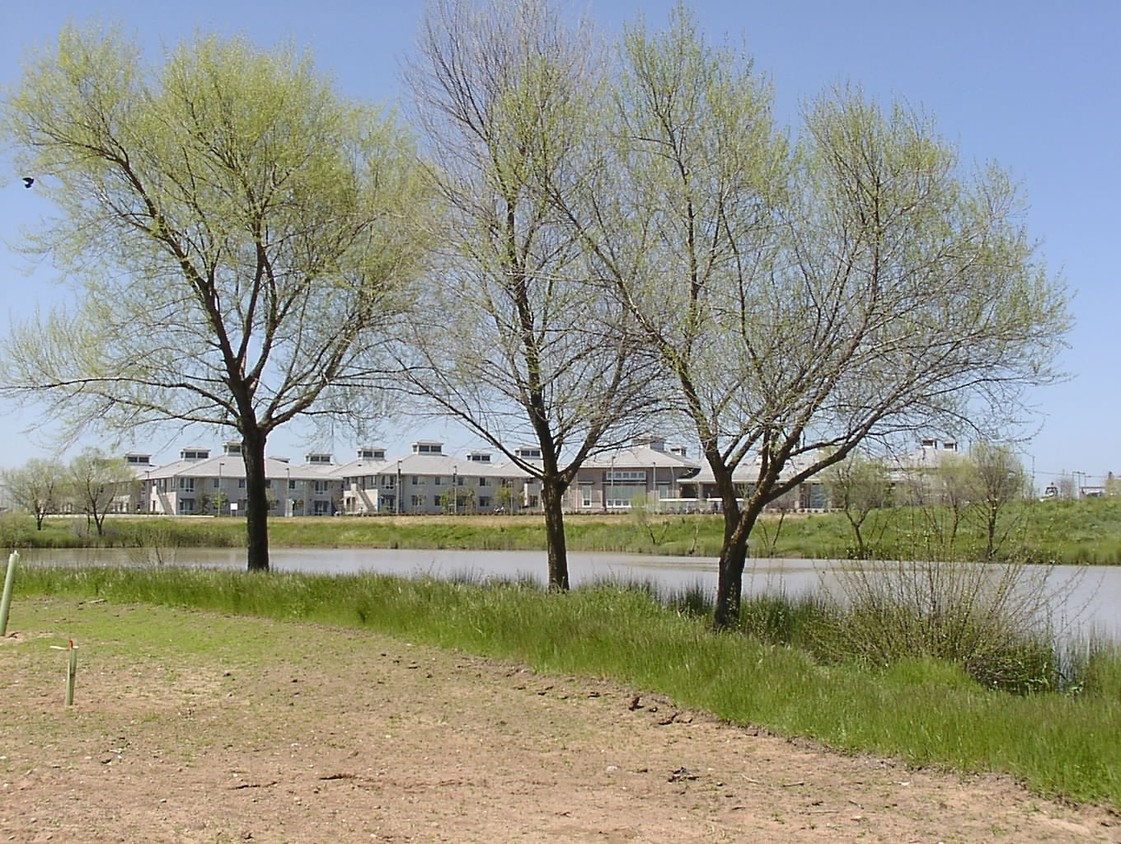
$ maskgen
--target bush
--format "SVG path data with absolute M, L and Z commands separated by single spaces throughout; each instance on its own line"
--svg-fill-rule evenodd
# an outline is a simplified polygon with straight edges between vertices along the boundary
M 843 570 L 837 574 L 839 610 L 832 625 L 823 625 L 815 649 L 832 660 L 855 659 L 883 667 L 905 660 L 928 658 L 956 664 L 985 686 L 1023 693 L 1057 686 L 1060 669 L 1049 612 L 1057 590 L 1047 588 L 1048 571 L 1031 573 L 1021 564 L 975 564 L 948 562 L 901 562 Z

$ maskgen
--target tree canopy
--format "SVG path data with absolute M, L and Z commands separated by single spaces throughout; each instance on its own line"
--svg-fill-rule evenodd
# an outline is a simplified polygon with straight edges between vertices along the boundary
M 1013 181 L 996 167 L 970 173 L 930 120 L 899 104 L 884 108 L 853 88 L 830 90 L 809 104 L 793 140 L 774 124 L 769 90 L 745 58 L 704 40 L 686 9 L 678 7 L 664 33 L 637 26 L 625 35 L 612 110 L 607 110 L 596 167 L 587 173 L 575 201 L 556 191 L 571 224 L 595 250 L 607 279 L 676 384 L 674 405 L 696 434 L 722 500 L 726 523 L 717 600 L 717 623 L 730 624 L 738 614 L 747 540 L 761 509 L 867 441 L 887 440 L 925 428 L 970 426 L 986 434 L 1023 411 L 1023 389 L 1059 378 L 1052 365 L 1069 323 L 1064 286 L 1044 265 L 1021 223 L 1022 199 Z M 740 466 L 750 467 L 751 481 L 732 480 Z
M 161 67 L 148 68 L 136 45 L 117 34 L 66 28 L 55 47 L 35 57 L 4 109 L 4 130 L 20 165 L 56 206 L 55 219 L 30 235 L 30 247 L 51 256 L 79 295 L 73 307 L 60 308 L 13 331 L 6 344 L 3 381 L 9 394 L 50 401 L 47 413 L 76 430 L 90 425 L 126 433 L 146 424 L 195 423 L 237 430 L 246 464 L 250 569 L 268 569 L 264 448 L 269 433 L 299 416 L 369 422 L 380 406 L 373 379 L 382 368 L 376 353 L 385 327 L 409 305 L 409 288 L 426 256 L 429 197 L 409 135 L 386 113 L 338 97 L 305 58 L 289 50 L 262 52 L 237 39 L 200 38 L 169 53 Z
M 594 264 L 578 233 L 565 225 L 546 189 L 577 180 L 606 79 L 596 40 L 584 26 L 568 26 L 547 0 L 501 0 L 481 8 L 463 0 L 444 0 L 430 5 L 409 77 L 416 113 L 446 205 L 449 222 L 439 272 L 419 303 L 404 357 L 408 382 L 421 396 L 502 451 L 539 483 L 546 523 L 550 586 L 567 590 L 569 583 L 563 524 L 563 496 L 587 457 L 633 436 L 652 400 L 648 389 L 653 371 L 626 324 L 630 314 L 593 278 Z M 517 446 L 532 443 L 534 458 L 526 457 Z

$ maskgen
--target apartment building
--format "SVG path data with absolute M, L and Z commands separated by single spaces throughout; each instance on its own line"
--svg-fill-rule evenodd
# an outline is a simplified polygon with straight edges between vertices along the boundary
M 379 446 L 360 446 L 354 458 L 338 465 L 327 452 L 309 452 L 298 465 L 283 457 L 267 457 L 265 468 L 271 516 L 285 517 L 339 515 L 519 513 L 540 510 L 540 483 L 512 459 L 497 459 L 491 451 L 477 450 L 461 455 L 446 454 L 442 441 L 417 440 L 406 455 L 392 456 Z M 628 446 L 593 456 L 580 469 L 564 500 L 567 513 L 627 512 L 639 503 L 661 512 L 717 512 L 720 506 L 712 474 L 706 463 L 689 457 L 684 446 L 669 446 L 659 437 L 640 437 Z M 246 509 L 246 478 L 240 443 L 228 441 L 217 456 L 201 445 L 182 448 L 178 460 L 165 466 L 152 466 L 150 455 L 135 453 L 126 457 L 141 482 L 139 492 L 120 505 L 119 511 L 182 515 L 239 515 Z M 801 510 L 816 510 L 828 507 L 825 484 L 809 481 L 782 505 Z M 746 461 L 733 476 L 744 494 L 749 494 L 758 466 Z M 540 461 L 540 448 L 523 444 L 512 452 L 524 463 Z

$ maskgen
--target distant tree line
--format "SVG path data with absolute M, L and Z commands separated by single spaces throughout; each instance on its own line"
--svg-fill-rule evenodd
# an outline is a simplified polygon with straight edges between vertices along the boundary
M 9 469 L 0 474 L 0 482 L 11 505 L 34 516 L 37 530 L 42 530 L 45 518 L 50 515 L 80 513 L 86 516 L 87 526 L 96 529 L 97 535 L 103 535 L 105 518 L 124 502 L 130 502 L 140 486 L 140 481 L 124 459 L 107 456 L 97 449 L 87 449 L 66 464 L 58 460 L 33 459 L 21 467 Z

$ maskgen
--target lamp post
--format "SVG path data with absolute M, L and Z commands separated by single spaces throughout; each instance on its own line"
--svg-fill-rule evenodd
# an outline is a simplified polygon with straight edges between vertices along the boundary
M 452 487 L 452 515 L 454 516 L 458 514 L 458 499 L 457 480 L 458 482 L 457 466 L 453 464 Z
M 221 515 L 223 497 L 222 476 L 224 464 L 223 460 L 218 462 L 218 488 L 219 498 L 218 515 Z
M 292 504 L 291 489 L 290 466 L 286 466 L 285 510 L 286 509 L 285 517 L 292 517 Z
M 395 499 L 395 512 L 398 517 L 401 513 L 401 500 L 403 492 L 402 485 L 401 461 L 398 459 L 397 464 L 396 483 L 397 487 Z
M 614 494 L 613 490 L 615 478 L 615 456 L 612 454 L 611 461 L 611 468 L 608 476 L 609 492 L 607 499 L 607 508 L 612 507 L 614 499 Z

